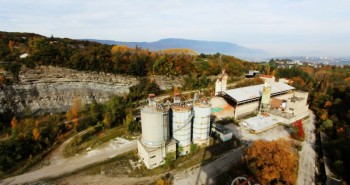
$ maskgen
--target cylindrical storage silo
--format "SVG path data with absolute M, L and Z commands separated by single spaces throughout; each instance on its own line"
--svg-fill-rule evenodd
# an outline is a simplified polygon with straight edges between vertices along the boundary
M 209 103 L 197 102 L 198 103 L 194 103 L 193 109 L 194 113 L 193 130 L 193 143 L 200 145 L 202 144 L 206 144 L 208 140 L 209 136 L 210 128 L 210 123 L 211 107 Z
M 173 113 L 172 120 L 172 128 L 173 138 L 177 140 L 178 142 L 178 146 L 182 148 L 181 155 L 184 155 L 190 152 L 191 139 L 191 135 L 192 119 L 193 115 L 190 107 L 188 106 L 172 106 Z
M 141 142 L 145 145 L 149 147 L 158 147 L 162 145 L 168 140 L 169 136 L 169 123 L 168 110 L 161 110 L 157 109 L 154 107 L 146 106 L 148 107 L 144 107 L 141 111 L 141 123 L 142 131 Z

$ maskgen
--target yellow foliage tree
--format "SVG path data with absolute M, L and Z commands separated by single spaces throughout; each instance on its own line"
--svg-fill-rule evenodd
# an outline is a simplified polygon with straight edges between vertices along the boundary
M 73 104 L 71 108 L 66 112 L 66 117 L 67 121 L 71 121 L 73 122 L 75 127 L 79 124 L 78 117 L 79 117 L 79 113 L 81 105 L 81 101 L 76 97 L 74 97 L 73 100 Z
M 112 120 L 111 113 L 110 112 L 106 112 L 103 116 L 103 121 L 102 121 L 104 126 L 108 128 L 110 128 L 111 124 L 112 124 Z
M 34 128 L 32 132 L 34 140 L 37 141 L 39 140 L 40 136 L 40 132 L 38 128 Z
M 298 156 L 296 151 L 288 141 L 281 139 L 275 141 L 266 141 L 260 140 L 256 141 L 247 149 L 246 154 L 246 160 L 248 164 L 250 169 L 255 173 L 256 177 L 260 182 L 262 184 L 269 184 L 273 182 L 285 184 L 295 184 L 296 179 L 297 175 Z

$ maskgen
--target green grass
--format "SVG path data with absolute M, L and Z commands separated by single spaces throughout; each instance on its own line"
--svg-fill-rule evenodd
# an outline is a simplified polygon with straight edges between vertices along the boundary
M 69 157 L 84 152 L 88 148 L 95 148 L 117 137 L 128 137 L 126 129 L 122 126 L 121 126 L 109 129 L 105 129 L 94 134 L 93 134 L 87 138 L 83 141 L 78 142 L 72 141 L 74 140 L 78 140 L 79 138 L 82 139 L 82 136 L 77 136 L 68 144 L 63 151 L 64 158 L 65 157 Z

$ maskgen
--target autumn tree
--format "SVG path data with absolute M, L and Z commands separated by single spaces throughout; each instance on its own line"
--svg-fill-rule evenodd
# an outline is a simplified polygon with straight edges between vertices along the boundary
M 67 111 L 66 116 L 67 121 L 72 121 L 74 125 L 74 129 L 75 128 L 77 127 L 79 123 L 79 118 L 78 120 L 79 114 L 79 113 L 81 105 L 81 101 L 76 97 L 74 97 L 73 102 L 73 104 L 69 110 Z
M 37 141 L 39 140 L 40 136 L 40 132 L 38 128 L 34 128 L 32 132 L 34 140 Z
M 11 121 L 11 133 L 12 137 L 16 137 L 17 133 L 17 126 L 18 122 L 16 118 L 17 117 L 13 117 Z
M 0 86 L 4 84 L 5 84 L 6 80 L 4 75 L 2 74 L 0 74 Z
M 297 175 L 297 171 L 298 159 L 296 151 L 288 141 L 281 139 L 274 141 L 270 141 L 258 140 L 253 143 L 246 151 L 246 161 L 249 168 L 255 175 L 258 180 L 263 184 L 294 184 L 296 180 Z
M 102 122 L 104 126 L 104 127 L 109 128 L 111 127 L 112 121 L 112 117 L 110 112 L 105 112 L 107 113 L 104 113 L 103 117 L 103 121 Z

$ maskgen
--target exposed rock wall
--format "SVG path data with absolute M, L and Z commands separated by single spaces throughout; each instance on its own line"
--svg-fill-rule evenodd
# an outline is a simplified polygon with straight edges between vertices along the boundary
M 90 72 L 85 72 L 62 68 L 47 66 L 42 66 L 31 69 L 22 67 L 19 77 L 19 81 L 10 85 L 0 86 L 0 113 L 7 109 L 17 112 L 21 112 L 27 109 L 32 111 L 43 110 L 46 112 L 66 111 L 71 105 L 75 96 L 80 99 L 83 103 L 89 103 L 94 99 L 98 102 L 107 102 L 112 95 L 119 95 L 128 94 L 130 87 L 139 83 L 139 81 L 136 77 L 104 73 Z M 153 76 L 152 79 L 159 85 L 162 90 L 172 88 L 174 84 L 182 86 L 185 82 L 180 78 L 174 78 L 162 76 Z M 2 73 L 7 73 L 3 71 Z
M 129 87 L 135 85 L 139 82 L 136 77 L 90 72 L 82 72 L 74 70 L 54 67 L 41 66 L 34 69 L 30 69 L 26 68 L 22 69 L 19 76 L 20 80 L 10 85 L 2 86 L 0 93 L 0 112 L 4 111 L 6 108 L 20 112 L 28 108 L 32 111 L 40 109 L 50 111 L 65 111 L 72 103 L 73 98 L 77 97 L 85 103 L 89 103 L 94 99 L 98 102 L 105 102 L 113 95 L 120 95 L 129 93 Z

